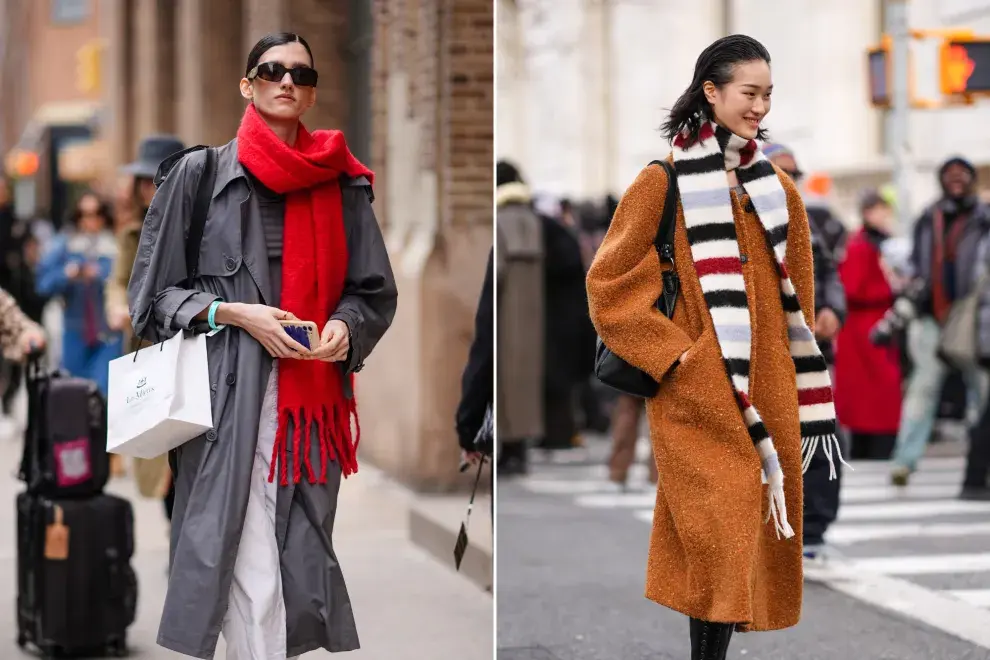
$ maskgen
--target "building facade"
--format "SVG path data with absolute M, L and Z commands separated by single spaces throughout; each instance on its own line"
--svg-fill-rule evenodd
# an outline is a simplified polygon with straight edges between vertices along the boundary
M 836 201 L 851 220 L 859 190 L 891 180 L 884 112 L 869 106 L 866 50 L 879 43 L 885 21 L 882 0 L 794 0 L 784 3 L 755 0 L 638 1 L 634 0 L 499 0 L 498 156 L 517 160 L 534 185 L 553 194 L 587 197 L 622 192 L 646 163 L 670 152 L 657 130 L 674 101 L 689 84 L 697 56 L 712 41 L 727 34 L 744 33 L 760 40 L 771 51 L 775 91 L 767 125 L 773 138 L 794 148 L 804 169 L 827 173 L 833 178 Z M 910 206 L 916 212 L 935 195 L 934 170 L 943 157 L 961 152 L 983 166 L 990 165 L 990 140 L 974 129 L 990 120 L 990 100 L 966 108 L 911 111 L 909 159 L 913 170 Z M 967 27 L 990 37 L 990 2 L 974 0 L 912 0 L 908 5 L 911 28 Z M 931 97 L 935 88 L 935 52 L 930 44 L 919 44 L 914 50 L 917 89 Z

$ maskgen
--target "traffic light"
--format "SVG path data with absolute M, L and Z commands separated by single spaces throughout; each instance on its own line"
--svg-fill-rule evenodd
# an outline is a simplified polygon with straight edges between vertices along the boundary
M 870 96 L 871 102 L 874 106 L 885 107 L 890 106 L 890 57 L 889 48 L 881 47 L 868 50 L 868 63 Z
M 76 55 L 77 59 L 77 86 L 80 91 L 86 94 L 96 93 L 100 90 L 101 78 L 101 60 L 102 44 L 98 41 L 90 41 L 79 48 Z
M 975 39 L 954 39 L 946 40 L 941 47 L 940 60 L 940 86 L 943 93 L 949 95 L 990 94 L 990 40 Z

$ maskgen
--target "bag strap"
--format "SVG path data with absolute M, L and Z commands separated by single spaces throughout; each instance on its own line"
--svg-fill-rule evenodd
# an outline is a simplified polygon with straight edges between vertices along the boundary
M 217 170 L 217 149 L 213 147 L 207 147 L 204 169 L 199 182 L 192 212 L 188 236 L 185 247 L 186 253 L 187 276 L 190 281 L 198 275 L 200 250 L 216 178 Z
M 674 266 L 674 241 L 678 193 L 676 172 L 672 164 L 665 160 L 653 160 L 650 164 L 656 164 L 661 166 L 667 174 L 668 184 L 662 214 L 654 240 L 654 245 L 661 263 L 666 262 Z M 674 267 L 662 271 L 662 293 L 656 302 L 657 309 L 668 318 L 672 318 L 679 289 L 679 280 Z
M 650 165 L 656 164 L 661 166 L 667 173 L 668 184 L 661 218 L 654 241 L 654 245 L 661 259 L 674 264 L 674 238 L 677 198 L 677 179 L 676 172 L 672 164 L 665 160 L 653 160 Z

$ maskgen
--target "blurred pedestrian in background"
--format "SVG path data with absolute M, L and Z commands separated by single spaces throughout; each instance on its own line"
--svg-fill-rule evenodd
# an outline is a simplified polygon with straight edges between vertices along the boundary
M 117 256 L 116 240 L 112 232 L 113 220 L 110 207 L 92 192 L 86 192 L 79 197 L 65 227 L 54 239 L 38 265 L 37 288 L 41 295 L 60 297 L 64 303 L 62 349 L 62 366 L 70 374 L 94 381 L 102 394 L 106 397 L 109 362 L 120 355 L 122 347 L 121 333 L 107 325 L 104 313 L 106 284 Z
M 111 329 L 121 332 L 123 337 L 123 352 L 135 351 L 139 346 L 134 345 L 127 291 L 145 218 L 156 192 L 154 177 L 162 161 L 185 148 L 184 144 L 174 136 L 159 135 L 144 138 L 139 145 L 137 159 L 123 168 L 123 172 L 131 178 L 130 192 L 116 201 L 127 208 L 128 221 L 117 229 L 117 244 L 118 256 L 106 288 L 105 311 L 107 322 Z M 171 520 L 175 493 L 166 454 L 152 459 L 134 458 L 135 481 L 142 496 L 162 499 L 167 519 Z M 145 341 L 139 344 L 146 347 L 151 342 Z
M 130 221 L 117 232 L 118 257 L 107 285 L 105 311 L 108 324 L 111 328 L 124 334 L 126 350 L 134 350 L 129 346 L 133 334 L 127 300 L 127 289 L 136 254 L 144 220 L 156 191 L 153 179 L 161 162 L 170 156 L 184 149 L 185 145 L 179 139 L 172 136 L 163 135 L 144 138 L 139 145 L 137 160 L 123 167 L 123 172 L 133 177 L 130 200 Z
M 876 189 L 863 194 L 860 203 L 862 226 L 847 242 L 845 257 L 839 269 L 849 308 L 848 316 L 836 342 L 836 408 L 839 422 L 850 431 L 851 453 L 852 458 L 886 460 L 893 450 L 901 414 L 902 378 L 899 349 L 892 346 L 877 346 L 870 341 L 870 332 L 894 302 L 895 294 L 904 287 L 903 278 L 886 265 L 882 255 L 883 246 L 895 233 L 895 218 L 892 206 Z
M 978 422 L 971 430 L 969 436 L 970 442 L 960 497 L 965 500 L 990 501 L 990 484 L 987 479 L 990 475 L 990 404 L 985 403 Z M 990 370 L 990 231 L 983 236 L 980 243 L 974 277 L 981 289 L 978 293 L 977 322 L 978 356 L 979 366 L 985 372 Z
M 544 403 L 545 426 L 543 436 L 538 445 L 551 456 L 558 450 L 569 450 L 580 444 L 577 413 L 581 386 L 589 382 L 594 366 L 595 331 L 589 316 L 585 279 L 586 271 L 576 223 L 569 204 L 563 209 L 557 200 L 550 199 L 540 215 L 543 228 L 544 260 L 544 325 L 545 329 L 544 366 Z
M 18 219 L 14 212 L 10 183 L 6 178 L 0 176 L 0 287 L 14 300 L 24 316 L 40 326 L 47 297 L 40 295 L 36 290 L 34 270 L 37 264 L 39 255 L 39 243 L 33 232 L 32 223 L 27 219 Z M 17 419 L 14 402 L 23 382 L 23 370 L 20 361 L 6 360 L 0 357 L 0 438 L 19 434 L 25 426 L 26 419 Z
M 915 223 L 912 256 L 913 283 L 902 298 L 910 306 L 913 319 L 908 328 L 908 348 L 913 364 L 903 401 L 902 412 L 893 460 L 892 484 L 905 486 L 925 451 L 933 430 L 943 385 L 949 369 L 936 355 L 942 327 L 954 302 L 965 297 L 974 285 L 980 243 L 990 229 L 990 209 L 976 196 L 976 171 L 972 163 L 961 157 L 953 157 L 944 162 L 937 173 L 942 192 L 941 197 L 925 211 Z M 977 419 L 987 396 L 987 374 L 973 370 L 963 374 L 967 385 L 970 421 Z
M 532 208 L 532 197 L 516 166 L 501 160 L 496 167 L 496 222 L 497 242 L 496 293 L 498 340 L 496 397 L 498 450 L 497 469 L 501 475 L 524 474 L 527 469 L 527 443 L 540 440 L 544 434 L 545 319 L 546 315 L 544 223 Z
M 484 282 L 476 310 L 474 336 L 461 380 L 461 398 L 456 412 L 455 421 L 459 445 L 462 452 L 462 469 L 466 469 L 465 464 L 474 465 L 490 456 L 493 450 L 494 438 L 479 436 L 489 414 L 488 436 L 492 436 L 494 413 L 495 344 L 494 311 L 495 298 L 494 285 L 494 264 L 495 256 L 493 247 L 489 255 Z M 495 471 L 493 467 L 490 471 L 490 507 L 491 523 L 494 530 L 494 479 Z
M 606 346 L 661 384 L 658 394 L 646 403 L 661 480 L 654 509 L 646 591 L 648 598 L 690 616 L 692 660 L 725 660 L 731 632 L 788 628 L 799 621 L 802 598 L 801 544 L 782 540 L 801 533 L 801 517 L 786 512 L 802 500 L 802 464 L 821 442 L 833 455 L 837 445 L 829 373 L 810 329 L 814 324 L 814 268 L 809 225 L 799 193 L 790 177 L 778 172 L 758 148 L 773 89 L 769 54 L 762 44 L 742 34 L 716 40 L 699 55 L 691 84 L 675 104 L 663 129 L 672 144 L 680 207 L 674 239 L 674 266 L 681 290 L 671 319 L 655 308 L 664 288 L 654 242 L 669 180 L 663 167 L 648 166 L 625 193 L 587 279 L 592 318 Z M 755 466 L 762 465 L 763 484 Z
M 846 299 L 838 273 L 831 246 L 844 240 L 845 231 L 841 222 L 820 199 L 816 204 L 817 220 L 813 219 L 810 208 L 808 214 L 814 270 L 815 294 L 815 334 L 819 350 L 829 366 L 834 381 L 834 340 L 842 326 L 846 312 Z M 803 528 L 803 554 L 806 559 L 813 561 L 826 559 L 825 532 L 838 516 L 841 481 L 841 464 L 835 468 L 823 453 L 814 452 L 804 471 Z M 769 144 L 763 150 L 769 160 L 791 177 L 795 184 L 800 186 L 804 175 L 798 166 L 792 151 L 781 144 Z M 808 200 L 808 195 L 802 195 L 802 200 Z
M 802 191 L 802 197 L 813 233 L 819 238 L 837 263 L 841 261 L 848 232 L 844 223 L 833 210 L 826 197 L 820 194 L 814 194 L 805 188 L 805 173 L 798 165 L 793 151 L 784 145 L 777 143 L 770 143 L 763 147 L 764 154 L 777 166 L 789 174 Z
M 494 248 L 490 253 L 484 281 L 476 311 L 474 336 L 461 380 L 461 398 L 456 414 L 456 427 L 460 446 L 466 460 L 473 462 L 481 458 L 475 445 L 475 441 L 482 426 L 486 411 L 493 407 L 494 393 Z
M 41 326 L 26 315 L 18 306 L 12 295 L 0 287 L 0 353 L 4 358 L 12 361 L 21 362 L 31 351 L 44 348 L 46 341 L 46 336 Z

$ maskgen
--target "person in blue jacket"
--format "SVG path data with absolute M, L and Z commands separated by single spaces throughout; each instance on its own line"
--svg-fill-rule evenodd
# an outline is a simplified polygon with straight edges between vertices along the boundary
M 93 380 L 105 397 L 107 392 L 109 362 L 121 354 L 122 334 L 109 330 L 104 315 L 104 288 L 117 253 L 110 207 L 94 193 L 88 191 L 80 197 L 63 231 L 53 238 L 51 244 L 38 265 L 37 288 L 40 295 L 61 297 L 64 303 L 63 326 L 62 368 L 74 376 Z

